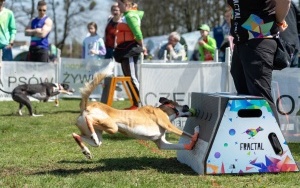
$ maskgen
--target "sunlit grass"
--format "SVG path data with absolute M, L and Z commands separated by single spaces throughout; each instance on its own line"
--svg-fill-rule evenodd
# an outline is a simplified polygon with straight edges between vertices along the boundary
M 90 160 L 85 159 L 76 143 L 70 135 L 74 132 L 79 133 L 74 124 L 76 119 L 79 114 L 79 100 L 60 100 L 60 107 L 55 107 L 53 102 L 43 103 L 32 102 L 36 113 L 45 115 L 42 117 L 32 117 L 28 116 L 28 112 L 24 109 L 23 117 L 16 115 L 18 104 L 14 102 L 0 102 L 0 140 L 1 144 L 0 149 L 0 187 L 73 187 L 77 188 L 88 187 L 151 187 L 155 188 L 162 187 L 169 187 L 176 188 L 186 187 L 190 188 L 197 187 L 286 187 L 298 187 L 299 181 L 299 173 L 264 174 L 260 175 L 233 176 L 229 175 L 221 176 L 200 176 L 194 172 L 191 168 L 178 162 L 175 151 L 166 151 L 158 150 L 152 142 L 135 140 L 119 134 L 111 135 L 105 134 L 102 147 L 97 148 L 89 147 L 92 153 L 94 158 Z M 289 146 L 296 160 L 300 161 L 300 144 L 290 143 Z M 114 103 L 114 107 L 122 109 L 129 106 L 129 101 Z M 176 142 L 179 138 L 171 134 L 167 136 L 171 141 Z

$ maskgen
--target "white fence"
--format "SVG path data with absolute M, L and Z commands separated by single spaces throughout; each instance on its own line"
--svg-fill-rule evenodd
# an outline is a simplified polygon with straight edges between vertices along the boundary
M 159 97 L 166 97 L 175 100 L 181 104 L 191 104 L 190 96 L 191 92 L 235 92 L 231 77 L 229 71 L 229 66 L 227 63 L 215 62 L 186 62 L 162 63 L 162 61 L 145 61 L 140 66 L 140 96 L 143 105 L 152 105 L 157 106 Z M 76 91 L 73 96 L 60 96 L 63 97 L 80 97 L 79 89 L 87 81 L 91 80 L 95 72 L 100 70 L 110 62 L 109 60 L 104 60 L 93 62 L 88 62 L 78 59 L 61 58 L 61 62 L 57 64 L 51 63 L 17 62 L 2 62 L 1 73 L 0 87 L 7 91 L 12 91 L 17 85 L 25 83 L 38 83 L 47 81 L 52 82 L 64 82 L 70 84 Z M 299 106 L 300 86 L 300 69 L 296 68 L 287 68 L 281 71 L 274 71 L 272 84 L 273 96 L 276 102 L 281 124 L 281 128 L 287 140 L 292 141 L 300 142 L 300 115 Z M 92 98 L 100 98 L 102 88 L 106 86 L 102 85 L 93 93 Z M 8 100 L 12 100 L 10 95 L 0 92 L 0 101 Z M 122 75 L 119 65 L 118 64 L 115 75 Z M 179 127 L 184 125 L 182 118 L 179 122 L 175 122 Z M 121 97 L 127 96 L 124 93 L 117 91 L 117 95 Z

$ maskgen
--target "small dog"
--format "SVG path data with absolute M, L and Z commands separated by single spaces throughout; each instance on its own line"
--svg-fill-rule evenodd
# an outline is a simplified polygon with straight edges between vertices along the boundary
M 159 102 L 163 103 L 159 107 L 147 106 L 142 107 L 136 110 L 121 110 L 115 109 L 105 104 L 98 102 L 92 102 L 88 104 L 88 100 L 90 95 L 97 86 L 111 71 L 110 64 L 105 71 L 101 73 L 96 73 L 93 80 L 90 83 L 86 83 L 85 87 L 81 89 L 81 93 L 82 97 L 80 105 L 81 113 L 77 120 L 77 126 L 81 133 L 81 135 L 74 133 L 72 135 L 75 140 L 80 147 L 83 154 L 89 159 L 93 158 L 88 148 L 84 145 L 83 141 L 95 147 L 102 145 L 102 135 L 103 131 L 112 134 L 119 132 L 126 135 L 139 139 L 148 140 L 152 140 L 157 145 L 159 149 L 174 150 L 191 150 L 194 146 L 197 140 L 199 131 L 195 130 L 194 136 L 182 131 L 173 125 L 171 121 L 178 117 L 185 117 L 195 115 L 195 110 L 191 109 L 186 105 L 182 106 L 175 102 L 162 97 Z M 191 142 L 187 144 L 172 144 L 166 140 L 165 135 L 167 131 L 180 135 L 184 134 L 191 137 Z
M 19 103 L 19 112 L 18 110 L 19 115 L 22 115 L 22 109 L 25 105 L 27 108 L 29 112 L 30 116 L 44 116 L 42 115 L 37 115 L 33 113 L 32 108 L 29 97 L 27 96 L 30 96 L 40 101 L 47 102 L 49 98 L 57 95 L 61 93 L 67 94 L 70 95 L 74 93 L 75 91 L 74 89 L 70 88 L 68 84 L 48 83 L 41 83 L 39 84 L 23 84 L 18 86 L 14 88 L 12 92 L 8 92 L 3 90 L 0 88 L 1 91 L 8 94 L 11 94 L 13 100 Z

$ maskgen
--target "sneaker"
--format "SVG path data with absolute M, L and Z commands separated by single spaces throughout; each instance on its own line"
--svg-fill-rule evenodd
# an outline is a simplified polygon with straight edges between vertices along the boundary
M 138 107 L 134 105 L 128 108 L 123 109 L 125 110 L 137 110 L 138 108 Z

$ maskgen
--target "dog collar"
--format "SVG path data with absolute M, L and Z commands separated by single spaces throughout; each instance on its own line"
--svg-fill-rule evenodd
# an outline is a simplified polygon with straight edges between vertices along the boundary
M 58 90 L 61 90 L 62 88 L 60 84 L 58 84 Z
M 179 115 L 179 111 L 175 108 L 175 106 L 169 103 L 167 104 L 163 104 L 166 106 L 170 108 L 175 112 L 176 116 L 176 119 Z
M 54 91 L 60 91 L 62 87 L 61 86 L 59 83 L 55 83 Z

